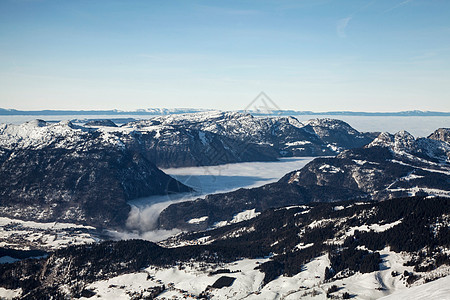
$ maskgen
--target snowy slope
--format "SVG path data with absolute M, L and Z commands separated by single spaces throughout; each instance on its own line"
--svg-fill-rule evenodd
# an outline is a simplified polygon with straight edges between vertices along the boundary
M 380 298 L 380 300 L 418 300 L 422 299 L 433 300 L 446 300 L 450 299 L 450 275 L 432 282 L 426 283 L 420 286 L 416 286 L 399 292 L 396 292 L 388 296 Z

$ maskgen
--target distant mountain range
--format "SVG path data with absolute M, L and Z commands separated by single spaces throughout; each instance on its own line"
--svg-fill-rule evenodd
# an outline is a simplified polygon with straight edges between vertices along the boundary
M 118 109 L 108 110 L 32 110 L 28 111 L 26 110 L 6 109 L 0 108 L 0 115 L 81 115 L 154 115 L 180 114 L 213 111 L 208 109 L 180 108 L 175 108 L 171 109 L 167 108 L 155 108 L 139 109 L 130 111 L 116 110 Z M 285 110 L 272 110 L 268 111 L 252 110 L 238 110 L 238 112 L 247 112 L 257 116 L 261 116 L 276 115 L 280 116 L 303 115 L 322 115 L 345 116 L 450 116 L 450 112 L 428 111 L 415 110 L 411 111 L 389 112 L 365 112 L 343 111 L 331 111 L 319 112 L 307 111 Z

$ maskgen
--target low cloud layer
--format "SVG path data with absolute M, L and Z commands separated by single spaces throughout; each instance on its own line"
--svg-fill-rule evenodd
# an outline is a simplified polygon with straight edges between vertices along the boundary
M 170 230 L 159 230 L 157 224 L 159 215 L 165 208 L 174 203 L 194 200 L 207 194 L 230 191 L 243 187 L 246 188 L 263 185 L 270 182 L 274 182 L 290 171 L 299 169 L 311 160 L 311 158 L 288 158 L 277 162 L 260 162 L 233 164 L 209 167 L 197 167 L 170 169 L 164 171 L 183 183 L 194 187 L 197 192 L 193 193 L 176 194 L 161 196 L 154 196 L 146 198 L 137 199 L 130 202 L 131 208 L 126 224 L 126 231 L 119 232 L 115 231 L 109 231 L 110 236 L 115 239 L 141 239 L 158 242 L 180 232 L 178 229 Z M 260 176 L 253 176 L 256 174 L 260 174 Z

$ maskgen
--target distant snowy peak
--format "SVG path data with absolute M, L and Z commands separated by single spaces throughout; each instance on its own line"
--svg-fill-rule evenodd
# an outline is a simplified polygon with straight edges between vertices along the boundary
M 324 118 L 320 119 L 319 118 L 315 119 L 311 119 L 307 121 L 303 122 L 303 125 L 309 125 L 313 127 L 325 127 L 331 129 L 342 129 L 344 128 L 348 130 L 355 131 L 349 124 L 341 120 L 328 118 Z
M 438 140 L 450 143 L 450 128 L 439 128 L 429 136 L 427 137 L 430 139 Z
M 437 162 L 450 162 L 450 144 L 439 139 L 425 138 L 420 138 L 416 139 L 409 133 L 405 131 L 400 131 L 393 135 L 386 132 L 382 133 L 366 147 L 373 147 L 377 146 L 388 147 L 393 151 L 400 154 L 405 153 L 410 154 Z M 438 129 L 435 133 L 439 131 Z
M 208 109 L 203 109 L 183 108 L 171 108 L 173 109 L 165 108 L 149 108 L 145 109 L 139 109 L 135 111 L 138 112 L 147 113 L 157 115 L 175 114 L 190 113 L 209 111 L 211 111 Z
M 416 139 L 411 134 L 406 131 L 399 131 L 393 135 L 389 133 L 385 132 L 382 133 L 368 145 L 368 147 L 379 146 L 389 147 L 393 150 L 397 152 L 403 151 L 408 152 L 410 151 Z
M 52 145 L 57 148 L 70 148 L 82 140 L 85 140 L 89 136 L 88 129 L 83 127 L 74 125 L 69 121 L 64 121 L 57 123 L 48 123 L 42 120 L 34 120 L 19 125 L 7 124 L 0 124 L 0 146 L 8 149 L 19 148 L 41 148 Z
M 24 126 L 37 127 L 43 127 L 47 126 L 47 123 L 43 120 L 39 119 L 35 119 L 25 123 L 23 124 L 27 124 Z
M 327 144 L 332 146 L 339 152 L 345 149 L 361 147 L 367 144 L 373 140 L 372 134 L 365 134 L 358 131 L 353 128 L 347 123 L 340 120 L 326 118 L 324 119 L 314 119 L 303 122 L 304 128 L 305 130 L 312 131 L 322 140 Z

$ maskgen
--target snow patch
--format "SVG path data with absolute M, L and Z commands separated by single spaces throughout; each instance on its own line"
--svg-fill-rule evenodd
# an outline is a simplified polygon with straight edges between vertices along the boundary
M 300 244 L 296 245 L 294 249 L 300 250 L 308 248 L 314 245 L 314 243 L 310 243 L 305 245 L 304 243 L 298 243 Z
M 208 141 L 207 141 L 205 132 L 201 131 L 199 131 L 198 134 L 201 141 L 203 145 L 207 145 L 208 143 Z
M 289 147 L 293 146 L 297 146 L 311 144 L 311 142 L 309 141 L 297 141 L 293 142 L 288 142 L 284 144 Z
M 367 163 L 367 161 L 365 160 L 361 160 L 353 159 L 353 163 L 354 162 L 359 165 L 363 165 Z
M 333 207 L 334 212 L 335 211 L 339 211 L 345 209 L 345 207 L 343 206 L 337 206 Z
M 318 168 L 324 173 L 344 173 L 344 172 L 341 168 L 333 166 L 326 164 L 325 164 Z
M 208 218 L 208 216 L 202 216 L 204 217 L 189 219 L 191 220 L 187 221 L 187 223 L 192 224 L 199 224 L 206 221 Z
M 345 235 L 348 236 L 353 236 L 356 230 L 361 231 L 365 231 L 365 232 L 373 230 L 374 231 L 380 233 L 378 232 L 383 232 L 401 223 L 402 219 L 391 223 L 380 225 L 378 224 L 364 225 L 353 227 L 346 231 Z
M 22 290 L 21 288 L 12 290 L 13 289 L 6 289 L 2 287 L 0 287 L 0 298 L 3 299 L 11 299 L 19 297 L 22 295 Z
M 333 221 L 331 220 L 333 219 L 323 219 L 319 220 L 315 220 L 307 226 L 312 229 L 312 228 L 319 227 L 323 226 Z
M 261 212 L 255 212 L 255 209 L 250 209 L 252 210 L 246 210 L 239 213 L 234 216 L 230 223 L 236 223 L 247 220 L 257 217 L 260 213 Z

